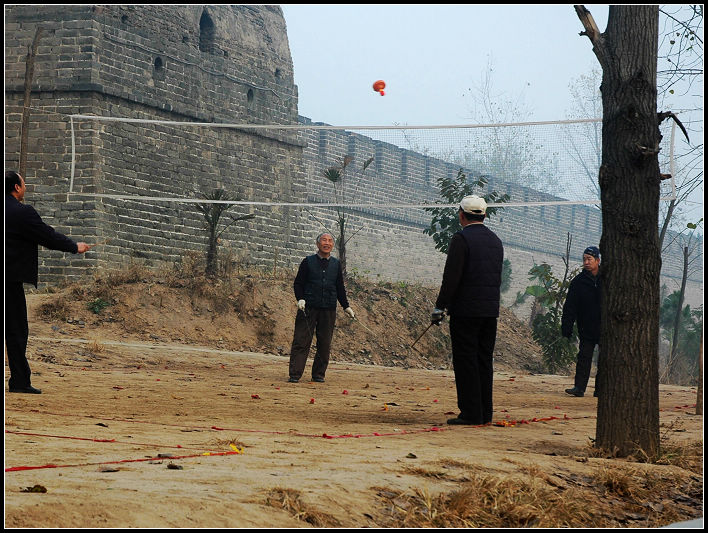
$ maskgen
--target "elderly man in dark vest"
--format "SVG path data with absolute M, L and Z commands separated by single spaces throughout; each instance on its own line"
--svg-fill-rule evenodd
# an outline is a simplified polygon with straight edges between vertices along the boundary
M 330 254 L 334 246 L 334 237 L 328 233 L 323 233 L 316 238 L 318 252 L 307 257 L 301 263 L 294 282 L 294 290 L 298 308 L 295 324 L 289 367 L 289 381 L 295 383 L 299 381 L 304 371 L 314 333 L 317 338 L 317 349 L 312 368 L 312 380 L 316 382 L 324 382 L 330 354 L 331 344 L 336 317 L 336 305 L 338 301 L 349 316 L 354 319 L 354 312 L 349 305 L 344 284 L 341 262 Z
M 453 357 L 453 366 L 460 414 L 446 423 L 456 425 L 480 425 L 492 422 L 493 357 L 500 303 L 500 290 L 504 252 L 501 240 L 483 224 L 487 207 L 484 199 L 475 195 L 463 197 L 458 212 L 459 221 L 463 229 L 453 236 L 450 243 L 441 286 L 432 316 L 432 323 L 440 323 L 446 309 L 450 317 L 450 329 Z

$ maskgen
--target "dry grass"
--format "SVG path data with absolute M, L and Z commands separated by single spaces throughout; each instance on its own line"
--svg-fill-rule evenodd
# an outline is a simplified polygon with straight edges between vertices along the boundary
M 105 351 L 105 345 L 104 345 L 97 340 L 94 340 L 88 344 L 86 349 L 90 354 L 95 355 L 99 355 Z
M 519 473 L 511 477 L 507 475 L 494 476 L 459 461 L 447 460 L 439 462 L 445 468 L 464 469 L 466 477 L 454 480 L 444 472 L 408 467 L 405 472 L 434 480 L 461 482 L 461 489 L 452 492 L 434 495 L 427 489 L 414 488 L 404 492 L 374 487 L 384 506 L 376 520 L 387 527 L 496 527 L 501 528 L 530 527 L 548 528 L 573 527 L 610 527 L 633 526 L 656 527 L 700 515 L 702 507 L 702 477 L 681 474 L 675 470 L 665 470 L 660 467 L 608 464 L 595 470 L 587 476 L 561 471 L 549 473 L 536 464 L 524 464 L 508 461 L 519 466 Z
M 291 489 L 272 488 L 267 495 L 265 502 L 267 506 L 285 510 L 295 518 L 308 523 L 315 527 L 338 527 L 340 524 L 338 520 L 329 514 L 314 509 L 302 501 L 299 491 Z
M 40 305 L 37 310 L 37 315 L 43 319 L 65 321 L 71 317 L 70 301 L 65 296 L 59 296 L 55 300 Z
M 433 495 L 426 489 L 416 489 L 412 492 L 394 492 L 384 489 L 377 492 L 386 503 L 387 527 L 580 527 L 597 522 L 586 510 L 583 499 L 579 497 L 574 489 L 569 489 L 559 494 L 536 480 L 530 482 L 484 475 L 475 475 L 462 489 L 446 494 Z
M 660 454 L 656 461 L 656 464 L 663 465 L 670 465 L 679 467 L 697 474 L 702 475 L 704 458 L 703 451 L 703 441 L 695 441 L 693 442 L 686 442 L 670 444 L 663 444 L 660 450 Z

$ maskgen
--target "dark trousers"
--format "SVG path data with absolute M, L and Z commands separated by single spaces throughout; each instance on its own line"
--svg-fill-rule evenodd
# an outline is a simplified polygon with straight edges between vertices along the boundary
M 336 308 L 313 308 L 307 307 L 305 312 L 298 310 L 295 322 L 294 335 L 291 350 L 289 369 L 289 376 L 299 380 L 303 374 L 310 349 L 312 339 L 315 334 L 317 339 L 316 352 L 312 368 L 312 378 L 324 378 L 329 361 L 332 337 L 336 319 Z
M 453 357 L 453 364 L 460 417 L 476 424 L 485 424 L 492 421 L 493 407 L 492 395 L 493 383 L 493 354 L 496 338 L 497 318 L 458 318 L 450 316 L 450 329 Z
M 577 389 L 583 392 L 585 392 L 589 379 L 591 371 L 593 354 L 597 342 L 592 340 L 582 339 L 581 337 L 579 344 L 579 352 L 577 358 L 576 370 L 574 384 Z M 596 390 L 597 388 L 597 378 L 596 380 Z
M 22 282 L 5 282 L 5 341 L 10 372 L 9 388 L 28 388 L 31 384 L 31 372 L 26 356 L 26 351 L 29 331 L 28 327 L 26 301 Z

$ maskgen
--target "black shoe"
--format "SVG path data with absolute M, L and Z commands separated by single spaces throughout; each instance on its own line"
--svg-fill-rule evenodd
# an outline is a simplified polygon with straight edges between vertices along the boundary
M 293 383 L 298 383 L 299 381 L 299 379 L 298 378 L 290 377 L 288 381 L 288 382 Z
M 477 422 L 461 418 L 458 416 L 459 417 L 449 419 L 447 420 L 447 424 L 452 425 L 481 425 L 483 424 Z
M 319 377 L 317 378 L 313 378 L 312 381 L 315 382 L 321 383 L 325 382 L 325 379 L 323 378 L 319 378 Z
M 596 398 L 599 396 L 597 391 L 596 389 L 593 393 L 593 397 L 597 397 Z
M 584 395 L 584 391 L 582 391 L 576 387 L 574 387 L 569 389 L 565 389 L 565 392 L 570 395 L 577 397 L 583 397 Z
M 26 387 L 22 388 L 9 388 L 9 392 L 12 393 L 21 393 L 36 394 L 40 394 L 43 392 L 39 389 L 35 388 L 30 385 Z

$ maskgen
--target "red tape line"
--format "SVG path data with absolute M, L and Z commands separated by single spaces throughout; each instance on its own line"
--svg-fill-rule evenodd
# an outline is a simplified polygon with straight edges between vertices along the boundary
M 113 461 L 90 463 L 86 463 L 63 465 L 50 464 L 38 466 L 22 466 L 7 468 L 6 467 L 5 472 L 10 472 L 30 470 L 52 468 L 62 468 L 88 466 L 92 466 L 110 464 L 114 464 L 140 462 L 155 460 L 163 461 L 166 459 L 172 460 L 199 457 L 215 456 L 240 455 L 242 452 L 230 451 L 227 452 L 211 452 L 204 454 L 199 454 L 168 457 L 154 457 L 138 459 L 128 459 Z
M 109 443 L 124 444 L 136 446 L 145 446 L 165 448 L 189 449 L 196 450 L 203 450 L 203 448 L 186 447 L 181 445 L 170 445 L 134 442 L 118 441 L 114 439 L 97 439 L 77 437 L 35 433 L 5 430 L 5 433 L 30 436 L 65 439 L 89 441 L 94 442 Z

